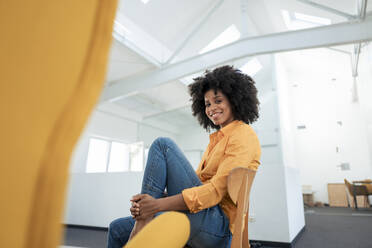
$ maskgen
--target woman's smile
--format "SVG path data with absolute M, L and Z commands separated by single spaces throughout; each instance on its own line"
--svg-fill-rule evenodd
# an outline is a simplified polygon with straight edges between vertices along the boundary
M 221 127 L 221 128 L 225 126 L 234 120 L 234 119 L 230 104 L 227 97 L 219 90 L 215 91 L 214 89 L 210 89 L 210 90 L 206 92 L 204 96 L 205 104 L 205 112 L 208 117 L 213 123 L 213 124 Z

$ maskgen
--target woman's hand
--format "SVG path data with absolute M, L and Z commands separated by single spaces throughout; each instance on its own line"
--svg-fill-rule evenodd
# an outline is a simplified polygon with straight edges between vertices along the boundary
M 137 220 L 146 219 L 151 217 L 152 218 L 156 213 L 160 211 L 157 199 L 156 199 L 151 196 L 147 194 L 139 194 L 134 196 L 133 196 L 131 200 L 132 202 L 132 206 L 130 210 L 133 217 Z
M 131 214 L 134 219 L 136 219 L 138 217 L 139 213 L 139 205 L 138 203 L 133 201 L 134 200 L 131 200 L 132 204 L 131 208 L 130 209 Z

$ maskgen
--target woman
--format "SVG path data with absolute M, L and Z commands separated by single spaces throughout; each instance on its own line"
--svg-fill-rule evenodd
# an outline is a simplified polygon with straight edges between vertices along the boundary
M 201 125 L 208 131 L 212 128 L 218 130 L 210 135 L 210 142 L 195 173 L 191 166 L 180 150 L 173 141 L 167 138 L 159 138 L 154 141 L 150 148 L 144 175 L 141 193 L 132 198 L 131 217 L 117 219 L 110 224 L 108 238 L 108 248 L 121 247 L 157 215 L 164 211 L 182 211 L 189 217 L 191 229 L 187 245 L 194 248 L 221 247 L 230 247 L 232 229 L 237 209 L 227 193 L 227 176 L 234 167 L 244 167 L 257 170 L 261 152 L 259 142 L 253 129 L 248 125 L 258 118 L 258 106 L 257 91 L 253 79 L 230 66 L 224 66 L 206 72 L 204 76 L 196 78 L 194 83 L 189 86 L 189 91 L 192 98 L 192 110 Z M 167 197 L 164 197 L 165 188 L 167 192 Z

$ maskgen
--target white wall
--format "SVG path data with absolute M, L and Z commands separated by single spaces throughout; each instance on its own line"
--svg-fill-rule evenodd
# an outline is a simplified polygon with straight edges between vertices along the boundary
M 294 150 L 294 155 L 290 159 L 291 167 L 300 168 L 301 184 L 306 185 L 311 185 L 315 193 L 315 201 L 328 202 L 327 183 L 343 183 L 344 177 L 350 180 L 363 179 L 371 176 L 371 170 L 370 149 L 368 143 L 366 115 L 365 117 L 359 103 L 352 103 L 351 98 L 351 90 L 352 82 L 350 60 L 348 55 L 324 49 L 313 49 L 311 50 L 294 52 L 278 55 L 279 59 L 285 59 L 278 64 L 286 64 L 287 82 L 286 93 L 285 97 L 292 116 L 286 120 L 288 129 L 284 129 L 283 137 L 287 139 L 294 134 L 295 146 L 290 150 Z M 343 171 L 339 168 L 341 163 L 350 163 L 350 170 Z M 305 130 L 296 128 L 302 125 L 306 126 Z M 292 64 L 288 64 L 288 58 L 292 60 Z M 333 70 L 328 69 L 331 62 Z M 342 122 L 342 125 L 338 124 L 338 120 Z M 338 147 L 339 152 L 335 151 Z
M 71 224 L 104 227 L 107 227 L 110 222 L 116 218 L 129 216 L 130 198 L 134 195 L 140 192 L 143 174 L 143 172 L 105 173 L 85 173 L 85 168 L 89 142 L 89 137 L 92 135 L 115 139 L 130 143 L 138 141 L 144 141 L 145 146 L 149 146 L 155 138 L 161 136 L 166 137 L 175 138 L 173 134 L 164 131 L 157 128 L 146 125 L 140 125 L 136 122 L 119 116 L 106 113 L 99 111 L 94 111 L 89 122 L 76 147 L 71 162 L 71 169 L 64 223 Z
M 358 75 L 357 82 L 359 101 L 360 106 L 367 123 L 367 136 L 369 148 L 369 152 L 371 161 L 372 161 L 372 100 L 371 96 L 372 88 L 372 44 L 369 44 L 361 49 L 360 60 L 359 58 Z M 372 170 L 372 163 L 370 163 L 371 168 Z M 369 176 L 372 177 L 372 175 Z
M 278 93 L 278 108 L 280 119 L 280 142 L 282 153 L 282 161 L 284 166 L 285 186 L 286 201 L 288 214 L 289 234 L 289 239 L 292 240 L 296 237 L 299 232 L 305 225 L 303 202 L 300 178 L 300 170 L 296 162 L 295 143 L 295 139 L 293 123 L 293 105 L 291 93 L 288 86 L 288 76 L 279 55 L 274 55 L 273 57 L 275 65 L 273 69 L 273 74 L 276 82 Z

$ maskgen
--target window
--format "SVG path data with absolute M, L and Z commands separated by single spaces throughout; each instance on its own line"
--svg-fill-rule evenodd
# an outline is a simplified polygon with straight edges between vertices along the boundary
M 331 20 L 326 18 L 315 16 L 308 15 L 296 12 L 292 13 L 286 10 L 281 10 L 282 14 L 285 24 L 289 30 L 294 30 L 310 28 L 318 26 L 327 25 L 331 24 Z
M 235 25 L 232 25 L 229 27 L 218 36 L 211 42 L 198 53 L 200 54 L 205 53 L 209 51 L 213 50 L 219 47 L 226 45 L 235 41 L 239 39 L 240 37 L 240 33 L 236 27 Z
M 262 65 L 261 64 L 258 60 L 259 59 L 255 58 L 253 59 L 252 59 L 246 63 L 241 67 L 240 68 L 241 71 L 246 74 L 252 77 L 262 69 Z
M 88 154 L 86 172 L 88 173 L 105 172 L 106 170 L 107 158 L 109 150 L 109 142 L 103 140 L 97 139 L 90 139 Z
M 130 157 L 131 171 L 141 171 L 143 170 L 144 156 L 143 142 L 138 142 L 140 143 L 135 143 L 130 145 Z
M 118 172 L 135 171 L 142 171 L 144 166 L 143 167 L 144 159 L 144 153 L 143 142 L 139 142 L 131 144 L 126 144 L 122 142 L 115 141 L 98 138 L 90 138 L 89 145 L 86 168 L 86 173 Z
M 129 159 L 130 155 L 129 150 L 129 146 L 125 144 L 117 142 L 112 142 L 111 144 L 110 159 L 109 158 L 108 172 L 120 172 L 129 171 L 129 166 L 130 162 Z

